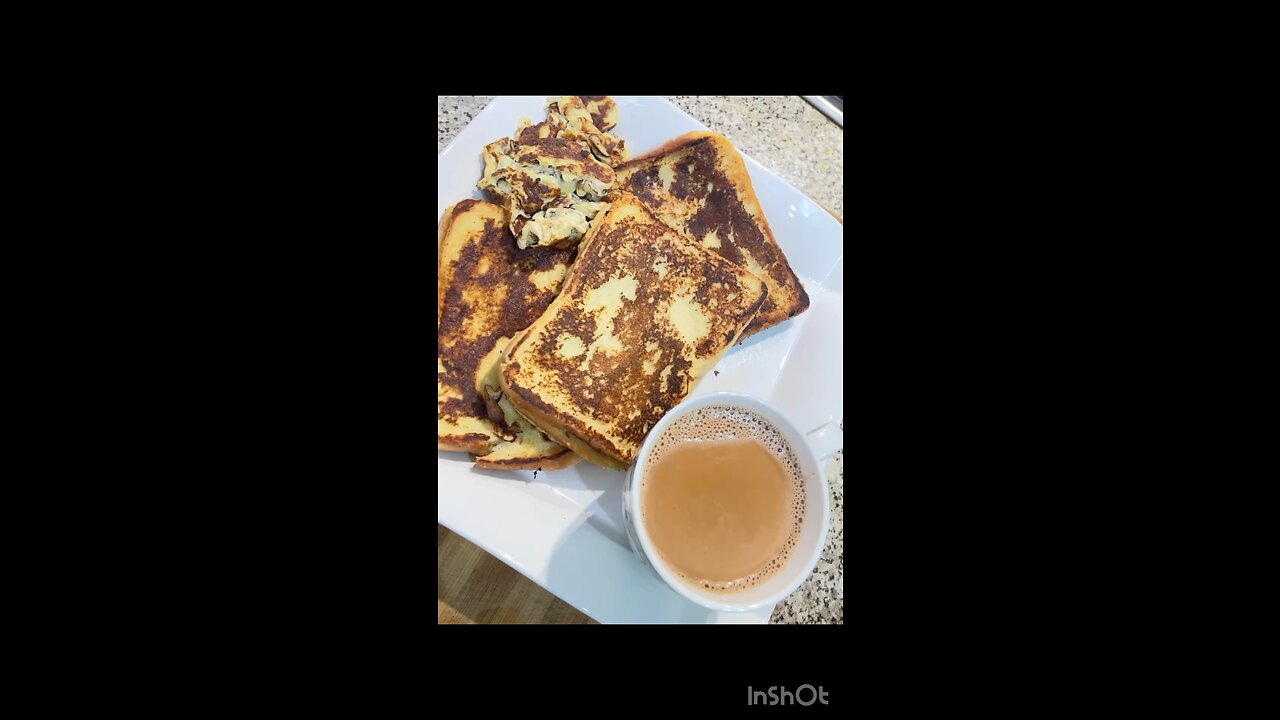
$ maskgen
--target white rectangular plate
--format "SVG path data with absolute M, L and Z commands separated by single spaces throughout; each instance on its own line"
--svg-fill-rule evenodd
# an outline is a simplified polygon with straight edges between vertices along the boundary
M 599 622 L 718 623 L 767 623 L 773 607 L 747 613 L 721 613 L 693 605 L 666 587 L 631 551 L 622 524 L 622 489 L 624 474 L 581 462 L 567 469 L 542 473 L 474 470 L 468 454 L 438 452 L 438 521 L 500 559 Z M 756 194 L 776 238 L 810 296 L 810 310 L 733 348 L 693 391 L 692 396 L 721 390 L 748 393 L 771 401 L 803 430 L 813 430 L 843 419 L 842 333 L 843 329 L 843 226 L 818 205 L 744 154 Z M 447 207 L 465 198 L 485 199 L 476 186 L 483 169 L 482 147 L 498 138 L 511 136 L 522 115 L 538 123 L 545 119 L 544 97 L 501 97 L 489 104 L 438 156 L 438 221 Z M 633 158 L 685 132 L 709 129 L 666 100 L 652 97 L 618 97 L 619 123 L 613 132 L 625 140 Z

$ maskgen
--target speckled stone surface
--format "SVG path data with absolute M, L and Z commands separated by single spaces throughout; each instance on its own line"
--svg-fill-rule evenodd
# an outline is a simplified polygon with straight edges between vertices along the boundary
M 711 129 L 725 135 L 742 151 L 838 216 L 843 216 L 843 130 L 800 97 L 708 97 L 674 96 L 668 99 Z M 843 623 L 843 450 L 826 461 L 830 495 L 830 527 L 824 551 L 813 574 L 791 595 L 776 607 L 770 623 Z M 493 99 L 489 97 L 438 97 L 438 152 Z
M 825 463 L 829 487 L 830 519 L 828 535 L 823 552 L 813 573 L 798 589 L 775 607 L 770 623 L 792 624 L 843 623 L 843 452 L 841 449 Z

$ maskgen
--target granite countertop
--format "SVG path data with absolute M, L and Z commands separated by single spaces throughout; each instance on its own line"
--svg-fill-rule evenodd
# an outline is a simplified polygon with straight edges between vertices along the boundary
M 711 129 L 728 137 L 735 146 L 839 217 L 843 217 L 843 129 L 799 97 L 707 97 L 673 96 L 668 99 Z M 843 623 L 843 450 L 826 462 L 830 491 L 830 529 L 823 553 L 814 572 L 797 591 L 777 605 L 770 623 Z M 489 97 L 438 97 L 438 152 L 493 99 Z

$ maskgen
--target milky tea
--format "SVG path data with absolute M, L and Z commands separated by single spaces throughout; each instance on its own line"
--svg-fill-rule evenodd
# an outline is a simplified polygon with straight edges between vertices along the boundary
M 688 412 L 672 422 L 652 445 L 643 470 L 641 510 L 650 540 L 665 564 L 688 584 L 707 590 L 730 592 L 755 586 L 782 568 L 800 536 L 805 513 L 804 480 L 795 453 L 781 433 L 762 417 L 748 410 L 724 406 L 708 406 Z

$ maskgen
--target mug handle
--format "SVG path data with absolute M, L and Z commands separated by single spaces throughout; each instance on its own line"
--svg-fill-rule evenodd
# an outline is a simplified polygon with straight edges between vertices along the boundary
M 821 462 L 826 460 L 844 447 L 843 432 L 842 428 L 843 422 L 830 421 L 806 433 L 807 440 Z

